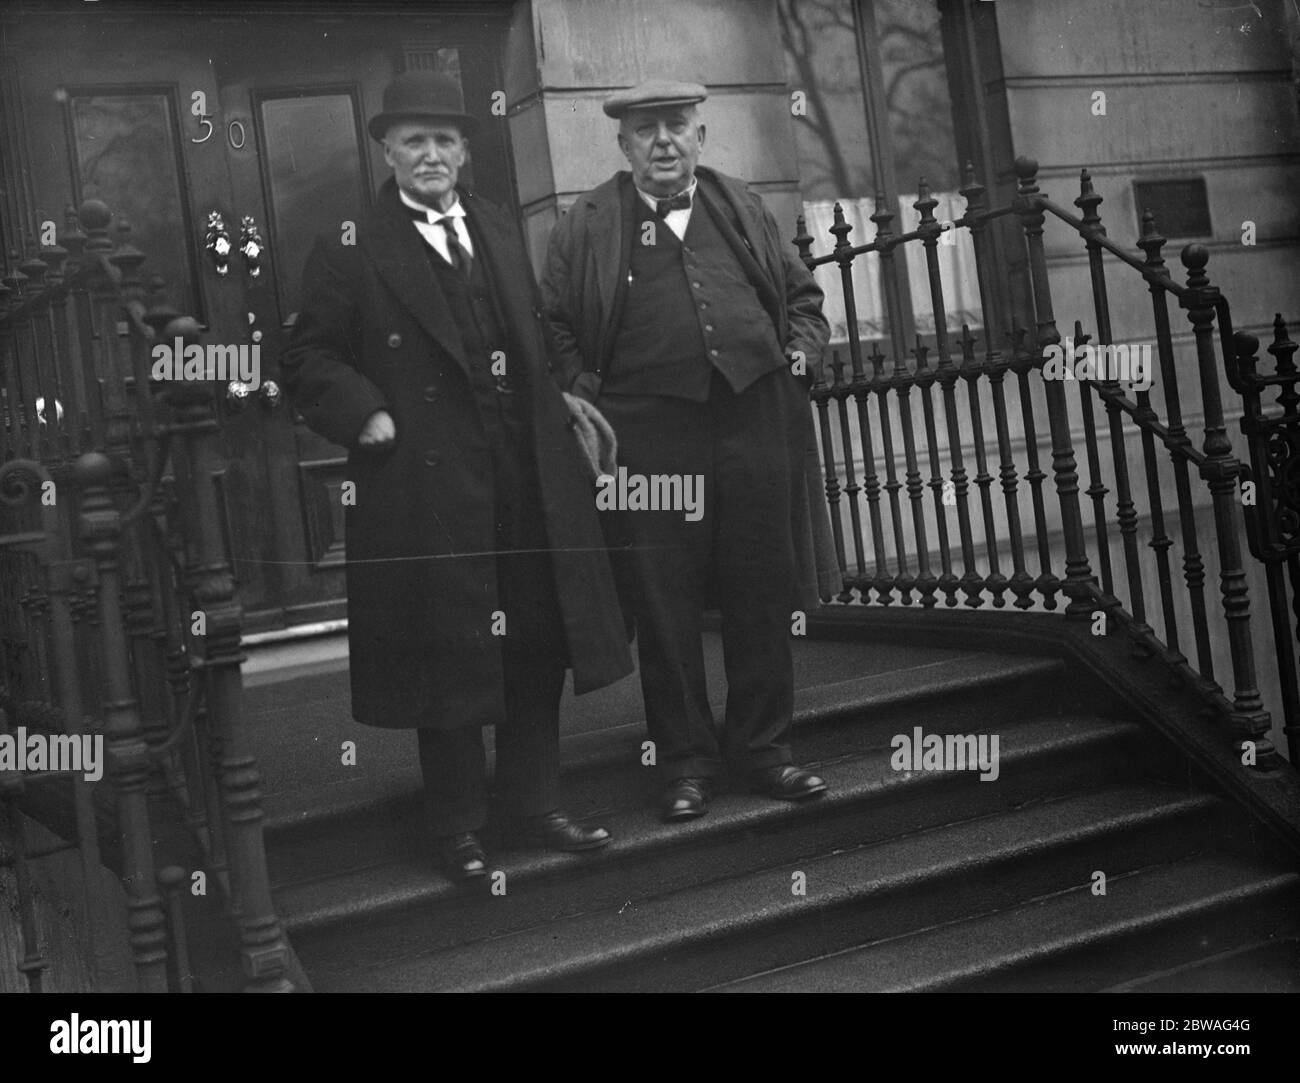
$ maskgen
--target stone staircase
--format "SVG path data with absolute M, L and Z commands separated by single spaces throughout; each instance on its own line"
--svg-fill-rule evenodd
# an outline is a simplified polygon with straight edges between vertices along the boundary
M 725 791 L 701 820 L 671 827 L 654 820 L 655 773 L 641 764 L 641 710 L 636 679 L 565 705 L 565 790 L 570 811 L 609 826 L 616 839 L 607 849 L 582 856 L 507 850 L 485 837 L 498 885 L 453 886 L 434 871 L 423 834 L 413 736 L 360 729 L 347 719 L 346 672 L 321 673 L 252 687 L 247 695 L 265 744 L 259 757 L 268 781 L 267 847 L 277 906 L 306 978 L 316 991 L 750 991 L 1218 989 L 1300 991 L 1300 865 L 1292 852 L 1190 769 L 1186 759 L 1104 687 L 1053 655 L 873 640 L 866 634 L 798 643 L 796 754 L 828 777 L 830 795 L 800 807 Z M 891 739 L 918 726 L 927 734 L 998 734 L 1001 758 L 997 780 L 980 781 L 977 772 L 898 771 L 891 764 Z M 238 986 L 219 952 L 208 950 L 199 967 L 205 989 Z M 337 750 L 346 739 L 357 740 L 357 768 L 340 768 Z M 719 646 L 710 638 L 711 686 L 721 691 Z

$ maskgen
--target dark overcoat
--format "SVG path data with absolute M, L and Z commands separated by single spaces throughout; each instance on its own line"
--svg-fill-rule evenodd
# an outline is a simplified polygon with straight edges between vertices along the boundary
M 303 305 L 281 364 L 286 390 L 311 428 L 348 449 L 348 479 L 355 484 L 354 503 L 345 503 L 352 712 L 357 721 L 375 726 L 452 728 L 498 723 L 504 711 L 495 537 L 495 492 L 492 450 L 471 389 L 470 366 L 487 362 L 468 356 L 451 310 L 431 268 L 420 236 L 390 179 L 382 186 L 375 209 L 359 224 L 354 245 L 341 244 L 339 232 L 319 238 L 306 264 Z M 607 685 L 632 672 L 631 658 L 594 505 L 593 484 L 568 423 L 569 413 L 554 379 L 537 286 L 514 219 L 463 190 L 459 192 L 477 239 L 475 252 L 496 283 L 499 308 L 509 339 L 505 365 L 530 421 L 545 524 L 576 693 Z M 397 439 L 387 450 L 361 449 L 356 441 L 367 419 L 380 408 L 393 415 Z
M 624 214 L 632 174 L 623 170 L 578 199 L 552 233 L 542 285 L 549 328 L 557 353 L 556 378 L 570 392 L 598 404 L 603 372 L 618 331 L 618 284 L 629 274 L 630 244 Z M 823 293 L 790 244 L 783 242 L 773 215 L 744 181 L 702 166 L 697 168 L 699 199 L 725 199 L 749 256 L 759 300 L 770 314 L 780 345 L 788 358 L 801 353 L 806 364 L 805 386 L 810 387 L 829 339 L 829 326 L 822 312 Z M 808 610 L 841 587 L 831 533 L 812 418 L 809 410 L 801 442 L 791 442 L 788 451 L 792 516 L 790 526 L 797 570 L 795 606 Z

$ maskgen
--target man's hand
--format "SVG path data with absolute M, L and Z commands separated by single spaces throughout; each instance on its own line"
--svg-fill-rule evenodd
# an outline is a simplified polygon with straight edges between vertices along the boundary
M 358 438 L 358 444 L 362 447 L 379 447 L 392 443 L 395 438 L 395 424 L 390 414 L 385 410 L 380 409 L 369 416 Z

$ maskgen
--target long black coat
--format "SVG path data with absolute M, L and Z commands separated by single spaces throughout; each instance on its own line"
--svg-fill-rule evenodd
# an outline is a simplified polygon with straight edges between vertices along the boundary
M 305 270 L 304 304 L 281 364 L 285 387 L 311 428 L 350 450 L 348 479 L 356 483 L 355 505 L 346 506 L 347 585 L 353 717 L 362 723 L 386 727 L 431 726 L 442 729 L 495 723 L 504 716 L 501 638 L 492 633 L 498 593 L 494 544 L 495 491 L 491 450 L 471 392 L 470 359 L 417 232 L 391 178 L 381 189 L 375 210 L 359 225 L 355 246 L 341 245 L 338 232 L 319 238 Z M 462 190 L 461 197 L 477 236 L 475 255 L 492 275 L 509 340 L 507 371 L 528 406 L 548 538 L 576 693 L 602 687 L 632 672 L 630 655 L 594 505 L 593 486 L 568 423 L 568 410 L 550 373 L 540 300 L 517 228 L 504 212 Z M 396 441 L 388 451 L 361 450 L 356 442 L 368 416 L 384 408 L 395 418 Z

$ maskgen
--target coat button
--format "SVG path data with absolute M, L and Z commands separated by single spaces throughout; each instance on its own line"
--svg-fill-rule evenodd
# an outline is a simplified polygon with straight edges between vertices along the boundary
M 424 401 L 431 403 L 437 400 L 439 396 L 439 392 L 436 386 L 430 385 L 425 388 L 423 394 Z
M 397 348 L 401 346 L 402 342 L 402 338 L 400 334 L 393 332 L 387 337 L 387 343 L 390 348 Z
M 432 467 L 438 464 L 440 456 L 436 451 L 430 450 L 425 453 L 424 458 L 425 465 Z

